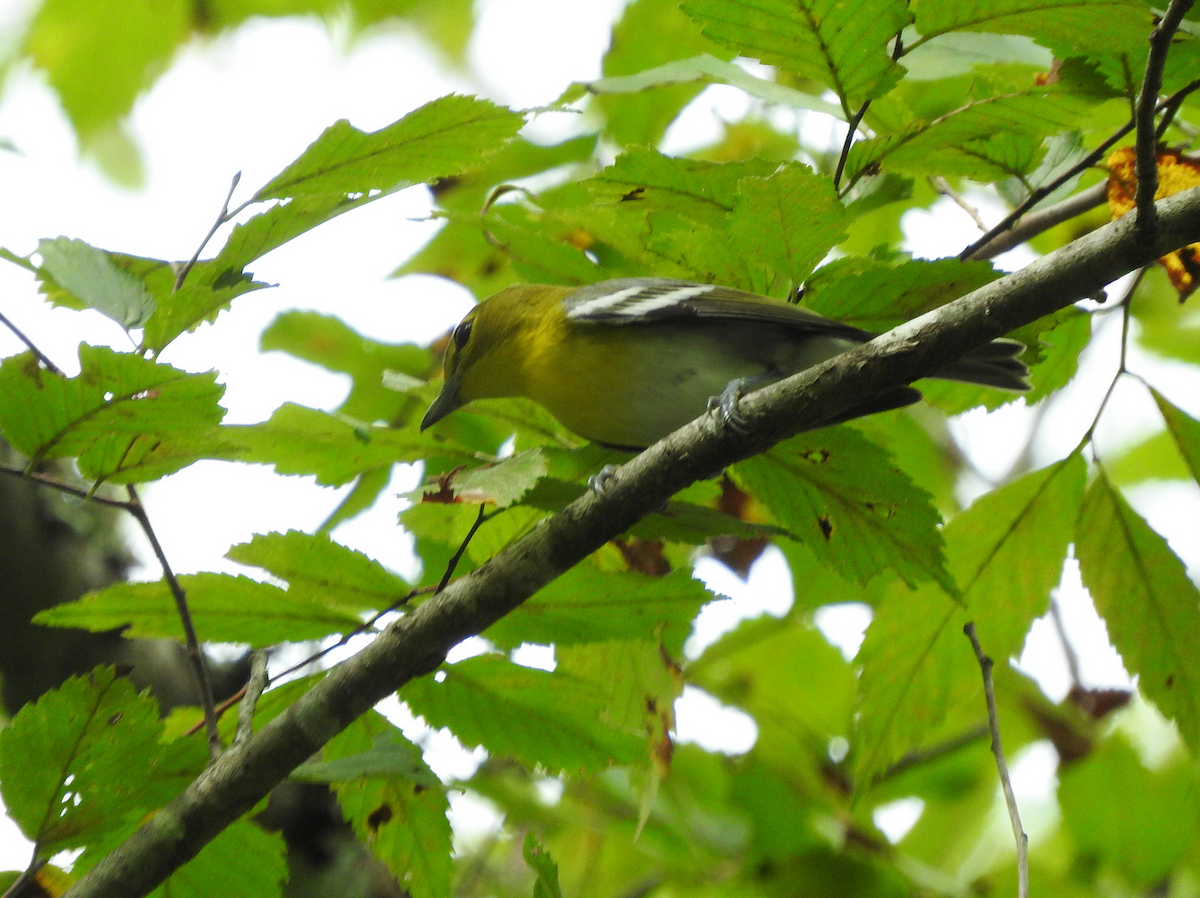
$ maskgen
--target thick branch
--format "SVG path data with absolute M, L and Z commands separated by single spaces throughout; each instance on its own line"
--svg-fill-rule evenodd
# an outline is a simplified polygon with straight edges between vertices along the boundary
M 361 652 L 339 666 L 284 713 L 246 741 L 230 749 L 185 790 L 69 890 L 70 897 L 136 898 L 149 892 L 227 826 L 250 810 L 267 792 L 351 722 L 409 680 L 435 670 L 451 647 L 509 613 L 535 592 L 689 484 L 854 406 L 866 395 L 919 378 L 967 350 L 1101 290 L 1106 284 L 1171 250 L 1200 239 L 1200 192 L 1199 188 L 1162 201 L 1152 246 L 1135 239 L 1133 215 L 1100 229 L 1024 269 L 819 366 L 747 397 L 740 406 L 751 432 L 742 435 L 719 426 L 713 416 L 704 416 L 641 454 L 613 474 L 602 494 L 590 492 L 396 622 Z

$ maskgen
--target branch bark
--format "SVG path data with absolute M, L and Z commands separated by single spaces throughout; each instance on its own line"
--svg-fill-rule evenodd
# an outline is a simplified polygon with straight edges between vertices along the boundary
M 509 613 L 535 592 L 689 484 L 852 407 L 866 395 L 922 377 L 967 350 L 1101 290 L 1106 284 L 1170 251 L 1200 239 L 1200 187 L 1161 201 L 1151 239 L 1137 233 L 1133 213 L 1006 277 L 823 364 L 749 396 L 741 404 L 749 432 L 740 434 L 721 427 L 712 415 L 700 418 L 643 452 L 613 474 L 601 495 L 590 491 L 487 562 L 393 624 L 368 647 L 338 667 L 281 715 L 252 737 L 228 750 L 186 789 L 67 891 L 68 898 L 134 898 L 148 893 L 352 721 L 408 681 L 435 670 L 451 647 Z

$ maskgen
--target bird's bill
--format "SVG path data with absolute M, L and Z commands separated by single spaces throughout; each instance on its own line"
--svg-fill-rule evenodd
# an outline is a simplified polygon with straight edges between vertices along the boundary
M 459 397 L 459 385 L 457 377 L 453 377 L 446 382 L 441 391 L 430 406 L 423 418 L 420 425 L 420 430 L 423 431 L 459 407 L 462 403 Z

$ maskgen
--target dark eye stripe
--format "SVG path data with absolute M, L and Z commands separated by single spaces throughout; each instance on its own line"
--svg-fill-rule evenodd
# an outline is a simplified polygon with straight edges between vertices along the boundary
M 453 339 L 457 348 L 461 350 L 469 340 L 471 334 L 473 321 L 468 320 L 460 323 L 455 329 L 453 333 Z

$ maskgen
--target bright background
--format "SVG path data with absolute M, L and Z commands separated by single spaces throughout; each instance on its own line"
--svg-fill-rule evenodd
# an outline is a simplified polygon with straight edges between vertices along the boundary
M 453 91 L 481 94 L 518 108 L 548 104 L 571 82 L 598 77 L 607 27 L 623 5 L 619 0 L 483 0 L 469 56 L 473 77 L 450 74 L 416 37 L 397 29 L 351 40 L 315 20 L 254 20 L 233 34 L 191 44 L 136 106 L 128 126 L 145 160 L 144 186 L 135 190 L 116 185 L 82 154 L 54 96 L 39 73 L 23 67 L 11 72 L 0 101 L 0 136 L 14 147 L 0 153 L 0 246 L 28 255 L 41 238 L 68 235 L 98 246 L 157 258 L 188 259 L 216 216 L 235 172 L 243 173 L 233 204 L 247 198 L 338 118 L 367 131 L 383 127 L 424 102 Z M 359 332 L 379 340 L 427 342 L 456 322 L 472 302 L 464 290 L 430 277 L 389 280 L 387 275 L 435 232 L 426 188 L 415 187 L 341 217 L 264 257 L 253 270 L 256 278 L 279 286 L 241 298 L 217 322 L 173 343 L 161 359 L 188 370 L 220 369 L 230 422 L 260 422 L 285 400 L 332 410 L 348 390 L 348 380 L 279 353 L 258 353 L 258 334 L 281 310 L 301 308 L 336 314 Z M 151 517 L 176 572 L 231 569 L 224 551 L 260 531 L 316 528 L 343 495 L 302 478 L 276 476 L 263 466 L 200 463 L 143 491 Z M 49 309 L 24 270 L 0 262 L 0 309 L 62 368 L 77 371 L 76 346 L 83 339 L 129 348 L 127 336 L 99 314 Z M 791 603 L 790 581 L 780 555 L 768 552 L 745 583 L 714 562 L 700 560 L 696 571 L 731 600 L 705 609 L 692 644 L 697 649 L 743 616 L 785 612 Z M 1034 447 L 1038 464 L 1063 456 L 1087 427 L 1115 365 L 1119 328 L 1108 326 L 1085 360 L 1084 386 L 1067 390 L 1051 411 L 1063 423 Z M 375 511 L 337 529 L 335 537 L 407 575 L 416 569 L 408 540 L 395 524 L 403 492 L 415 488 L 420 472 L 401 465 Z M 1001 476 L 1026 435 L 1030 417 L 1021 406 L 966 416 L 954 425 L 982 476 Z M 1070 569 L 1059 595 L 1088 686 L 1121 685 L 1129 681 Z M 744 751 L 754 740 L 752 722 L 693 690 L 678 705 L 679 736 L 729 751 Z M 1200 519 L 1200 497 L 1172 486 L 1170 494 L 1143 487 L 1132 499 L 1194 570 L 1200 563 L 1194 523 Z M 719 118 L 736 118 L 744 108 L 740 92 L 713 86 L 697 99 L 669 134 L 667 150 L 679 151 L 717 138 Z M 914 253 L 929 257 L 955 253 L 964 241 L 964 215 L 949 204 L 936 215 L 906 220 Z M 1059 699 L 1069 683 L 1058 636 L 1045 620 L 1036 625 L 1021 661 Z M 1121 391 L 1098 436 L 1100 447 L 1125 445 L 1157 420 L 1143 402 Z M 1054 752 L 1034 747 L 1015 766 L 1018 798 L 1045 801 Z M 817 622 L 849 656 L 870 617 L 862 607 L 827 611 Z M 465 775 L 473 761 L 446 738 L 423 734 L 439 773 Z M 22 869 L 30 849 L 9 821 L 0 817 L 0 869 Z M 531 136 L 559 137 L 584 128 L 578 116 L 560 113 L 537 117 Z M 0 34 L 18 34 L 28 2 L 0 0 Z M 1200 417 L 1200 383 L 1176 380 L 1170 399 Z M 0 329 L 0 357 L 24 349 L 8 331 Z M 470 827 L 479 814 L 456 806 L 456 824 Z M 912 809 L 897 808 L 894 829 L 912 822 Z M 1135 369 L 1148 371 L 1151 361 L 1134 358 Z M 138 574 L 156 577 L 151 561 Z

